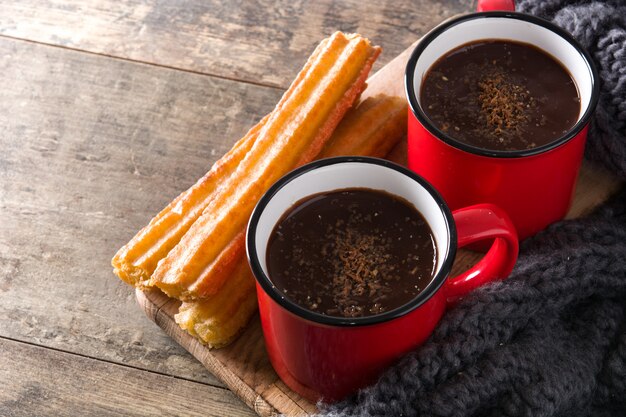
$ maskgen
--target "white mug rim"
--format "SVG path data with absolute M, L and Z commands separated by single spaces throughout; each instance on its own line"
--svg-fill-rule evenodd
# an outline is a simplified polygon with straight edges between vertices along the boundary
M 257 204 L 251 216 L 246 233 L 246 250 L 249 263 L 256 281 L 263 291 L 279 305 L 291 313 L 299 317 L 318 324 L 342 327 L 352 327 L 379 324 L 407 315 L 429 300 L 442 286 L 450 274 L 457 247 L 457 236 L 456 227 L 450 210 L 442 197 L 434 187 L 420 176 L 404 167 L 384 159 L 369 157 L 363 157 L 341 156 L 317 160 L 296 169 L 287 174 L 270 187 Z M 380 314 L 354 318 L 324 315 L 307 309 L 288 299 L 273 285 L 271 280 L 262 268 L 256 246 L 256 238 L 258 225 L 264 210 L 273 197 L 286 185 L 295 179 L 304 176 L 317 169 L 331 165 L 350 163 L 373 164 L 396 171 L 414 181 L 428 192 L 441 211 L 442 216 L 445 223 L 447 236 L 447 247 L 438 249 L 439 255 L 445 257 L 428 286 L 409 302 L 395 309 Z
M 537 17 L 517 12 L 491 11 L 470 14 L 451 19 L 441 24 L 432 30 L 423 37 L 413 51 L 407 63 L 405 74 L 405 92 L 411 113 L 416 117 L 420 124 L 435 137 L 447 144 L 463 151 L 487 157 L 508 158 L 517 158 L 538 155 L 559 147 L 573 139 L 586 127 L 594 112 L 599 98 L 599 86 L 597 69 L 589 53 L 569 33 L 548 21 Z M 584 113 L 579 119 L 575 125 L 570 128 L 566 134 L 541 146 L 535 148 L 509 151 L 488 149 L 475 146 L 459 141 L 437 128 L 425 114 L 418 101 L 413 80 L 415 76 L 417 62 L 428 45 L 442 33 L 455 26 L 476 19 L 484 19 L 487 18 L 507 18 L 521 20 L 547 29 L 571 44 L 582 57 L 589 69 L 592 88 L 590 101 Z M 446 51 L 440 55 L 445 55 Z

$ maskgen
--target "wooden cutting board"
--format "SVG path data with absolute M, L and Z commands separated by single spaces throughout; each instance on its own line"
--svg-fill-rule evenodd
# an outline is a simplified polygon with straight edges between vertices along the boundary
M 136 290 L 137 301 L 148 317 L 203 364 L 211 372 L 220 379 L 251 408 L 261 416 L 280 414 L 291 416 L 305 415 L 316 411 L 316 406 L 292 391 L 279 379 L 270 364 L 265 350 L 259 317 L 255 316 L 242 335 L 232 344 L 222 349 L 210 350 L 180 328 L 175 322 L 173 317 L 178 311 L 180 302 L 170 298 L 155 288 L 154 290 Z M 581 170 L 573 204 L 567 218 L 577 217 L 589 212 L 604 201 L 619 188 L 620 182 L 608 173 L 585 162 Z M 407 60 L 415 46 L 414 44 L 371 77 L 368 81 L 368 87 L 363 94 L 363 98 L 380 93 L 404 97 L 404 71 Z M 453 270 L 453 275 L 466 269 L 481 256 L 471 252 L 461 250 L 457 255 Z M 391 159 L 401 163 L 405 162 L 405 144 L 392 152 Z

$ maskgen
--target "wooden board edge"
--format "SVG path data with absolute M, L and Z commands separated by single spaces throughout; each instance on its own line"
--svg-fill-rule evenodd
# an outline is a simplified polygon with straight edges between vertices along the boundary
M 292 415 L 307 415 L 313 411 L 307 409 L 291 398 L 288 392 L 277 383 L 270 384 L 262 393 L 258 393 L 216 357 L 203 344 L 180 328 L 173 318 L 161 308 L 172 300 L 158 290 L 148 290 L 136 289 L 135 294 L 138 304 L 147 317 L 154 322 L 169 336 L 197 359 L 214 375 L 220 380 L 248 406 L 259 415 L 265 417 L 275 416 L 286 412 L 284 408 L 289 408 Z M 277 403 L 281 403 L 281 411 L 277 407 Z
M 137 288 L 135 294 L 138 304 L 148 318 L 154 322 L 169 336 L 197 359 L 214 375 L 219 379 L 249 407 L 262 417 L 276 416 L 279 412 L 236 375 L 227 368 L 213 356 L 200 354 L 205 348 L 197 340 L 183 332 L 173 318 L 163 312 L 161 308 L 170 299 L 158 290 L 144 290 Z
M 602 166 L 585 158 L 582 162 L 576 183 L 571 205 L 564 219 L 573 219 L 583 217 L 589 215 L 613 196 L 624 186 L 625 182 Z M 584 192 L 590 189 L 596 190 L 591 200 L 589 195 Z

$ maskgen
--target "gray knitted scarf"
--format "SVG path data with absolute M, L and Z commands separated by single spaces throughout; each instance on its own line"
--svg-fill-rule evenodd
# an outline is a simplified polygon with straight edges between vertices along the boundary
M 337 404 L 319 406 L 327 417 L 358 416 L 626 416 L 626 188 L 588 218 L 560 222 L 522 243 L 518 265 L 507 280 L 478 289 L 445 315 L 429 341 L 388 370 L 376 384 Z M 601 1 L 523 0 L 518 2 L 518 10 L 550 20 L 572 33 L 591 54 L 597 63 L 602 82 L 600 99 L 589 137 L 586 156 L 601 163 L 621 178 L 626 180 L 626 0 Z

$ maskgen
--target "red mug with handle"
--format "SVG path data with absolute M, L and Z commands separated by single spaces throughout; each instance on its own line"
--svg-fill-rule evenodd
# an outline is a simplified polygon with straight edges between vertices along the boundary
M 316 161 L 289 173 L 270 188 L 256 206 L 248 225 L 246 246 L 249 261 L 256 280 L 261 322 L 270 361 L 281 379 L 296 392 L 313 401 L 332 401 L 340 399 L 373 382 L 387 366 L 428 339 L 449 305 L 482 284 L 506 277 L 511 271 L 517 259 L 518 241 L 515 229 L 507 215 L 498 207 L 488 204 L 479 204 L 452 212 L 432 185 L 408 169 L 383 159 L 356 157 L 339 157 Z M 401 307 L 375 315 L 353 318 L 324 315 L 309 310 L 293 302 L 273 284 L 267 268 L 267 242 L 275 226 L 285 212 L 300 200 L 315 194 L 348 188 L 367 188 L 386 191 L 410 202 L 425 218 L 433 233 L 437 255 L 435 270 L 430 284 L 412 300 Z M 482 259 L 468 271 L 456 277 L 449 277 L 457 249 L 476 242 L 491 242 L 490 248 Z
M 587 137 L 588 124 L 597 103 L 599 92 L 598 76 L 591 57 L 569 34 L 545 20 L 513 11 L 513 0 L 490 0 L 478 2 L 478 10 L 484 12 L 471 14 L 448 20 L 431 31 L 419 42 L 408 61 L 405 77 L 406 94 L 410 109 L 408 119 L 408 167 L 422 176 L 436 187 L 452 210 L 477 203 L 493 203 L 507 212 L 516 227 L 520 240 L 528 237 L 565 216 L 571 203 Z M 581 107 L 577 121 L 569 131 L 545 145 L 529 149 L 508 151 L 484 149 L 458 141 L 435 126 L 422 109 L 420 102 L 420 86 L 430 67 L 439 59 L 453 49 L 475 41 L 495 39 L 509 40 L 532 45 L 548 53 L 568 70 L 578 89 Z

